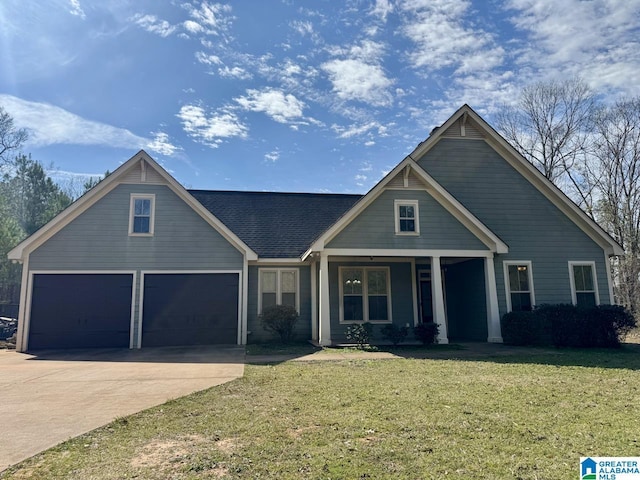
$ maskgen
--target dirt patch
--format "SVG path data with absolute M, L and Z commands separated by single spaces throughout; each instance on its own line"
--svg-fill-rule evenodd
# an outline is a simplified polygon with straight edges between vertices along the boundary
M 287 434 L 292 438 L 297 439 L 301 437 L 304 434 L 311 431 L 315 431 L 321 428 L 317 425 L 311 425 L 311 426 L 291 428 L 287 430 Z

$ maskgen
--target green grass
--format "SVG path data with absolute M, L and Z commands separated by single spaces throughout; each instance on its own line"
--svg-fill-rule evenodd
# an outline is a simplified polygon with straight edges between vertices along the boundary
M 637 350 L 595 351 L 568 350 L 548 352 L 527 348 L 514 354 L 480 358 L 455 359 L 456 349 L 448 359 L 349 360 L 326 362 L 288 362 L 275 365 L 249 365 L 242 379 L 165 404 L 111 424 L 60 445 L 5 472 L 1 479 L 209 479 L 214 478 L 306 479 L 578 479 L 580 456 L 640 456 L 640 355 Z

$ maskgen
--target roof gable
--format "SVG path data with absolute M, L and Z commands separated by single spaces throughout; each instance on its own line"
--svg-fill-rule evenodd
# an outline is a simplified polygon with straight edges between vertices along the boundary
M 167 172 L 142 149 L 94 187 L 73 203 L 44 226 L 12 249 L 8 254 L 8 258 L 12 260 L 24 260 L 25 256 L 41 245 L 120 184 L 126 183 L 161 184 L 167 186 L 236 248 L 247 256 L 250 261 L 258 257 L 239 237 L 216 218 L 197 201 Z
M 557 187 L 519 153 L 492 127 L 469 106 L 465 104 L 457 111 L 440 127 L 434 130 L 430 136 L 423 142 L 419 144 L 409 156 L 415 160 L 421 159 L 441 138 L 466 138 L 486 141 L 496 152 L 537 189 L 586 234 L 599 245 L 609 254 L 620 255 L 624 253 L 620 245 Z
M 434 179 L 417 164 L 409 155 L 390 172 L 344 215 L 317 239 L 306 253 L 305 257 L 314 251 L 323 250 L 329 242 L 360 214 L 391 185 L 395 185 L 399 182 L 408 186 L 410 181 L 417 182 L 441 205 L 492 251 L 499 253 L 508 253 L 508 246 L 496 235 L 450 194 Z M 399 175 L 402 180 L 398 180 Z

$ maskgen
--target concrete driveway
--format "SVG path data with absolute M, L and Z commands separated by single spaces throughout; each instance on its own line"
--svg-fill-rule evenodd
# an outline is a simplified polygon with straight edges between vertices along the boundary
M 139 350 L 102 349 L 38 352 L 35 356 L 0 349 L 0 471 L 54 445 L 103 425 L 118 417 L 122 417 L 188 394 L 230 381 L 244 374 L 244 348 L 235 346 L 185 347 L 151 348 Z

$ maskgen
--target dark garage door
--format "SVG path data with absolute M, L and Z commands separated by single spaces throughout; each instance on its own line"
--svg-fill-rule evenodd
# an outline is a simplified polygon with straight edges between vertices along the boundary
M 142 346 L 204 345 L 213 344 L 236 344 L 238 323 L 238 297 L 239 275 L 235 273 L 217 273 L 213 274 L 144 274 L 144 289 L 142 335 Z
M 33 278 L 33 283 L 28 350 L 52 348 L 129 347 L 133 274 L 36 274 Z

